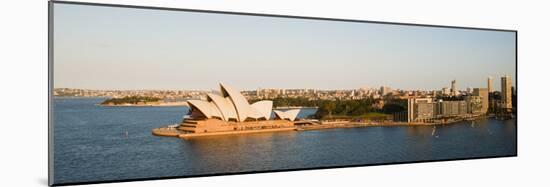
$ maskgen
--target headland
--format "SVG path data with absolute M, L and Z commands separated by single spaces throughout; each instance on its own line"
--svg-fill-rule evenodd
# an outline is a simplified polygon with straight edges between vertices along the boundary
M 126 97 L 118 98 L 111 98 L 107 99 L 98 105 L 103 106 L 113 106 L 134 107 L 140 107 L 161 106 L 188 106 L 187 102 L 185 101 L 166 101 L 162 99 L 157 97 L 139 96 L 124 96 Z

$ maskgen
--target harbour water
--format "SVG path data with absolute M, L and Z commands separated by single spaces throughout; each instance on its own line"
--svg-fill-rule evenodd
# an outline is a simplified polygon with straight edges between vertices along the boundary
M 100 98 L 54 98 L 54 183 L 92 182 L 97 181 L 214 174 L 325 167 L 452 159 L 504 156 L 511 156 L 517 154 L 516 135 L 516 121 L 485 119 L 442 126 L 410 127 L 397 126 L 393 127 L 373 127 L 323 130 L 298 132 L 294 131 L 205 137 L 187 140 L 175 138 L 152 136 L 151 129 L 180 122 L 188 107 L 108 107 L 96 105 L 104 100 Z M 299 116 L 307 116 L 315 111 L 310 109 L 302 112 Z

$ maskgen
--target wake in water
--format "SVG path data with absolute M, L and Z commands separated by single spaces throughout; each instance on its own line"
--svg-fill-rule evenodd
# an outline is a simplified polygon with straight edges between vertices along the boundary
M 436 126 L 434 125 L 433 127 L 432 136 L 434 136 L 436 131 Z M 436 135 L 435 138 L 438 138 L 440 136 Z

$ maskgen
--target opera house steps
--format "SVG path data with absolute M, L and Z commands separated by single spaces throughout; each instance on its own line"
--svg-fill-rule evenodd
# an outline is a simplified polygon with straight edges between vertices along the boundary
M 197 120 L 185 119 L 183 123 L 190 124 L 196 124 L 199 122 Z

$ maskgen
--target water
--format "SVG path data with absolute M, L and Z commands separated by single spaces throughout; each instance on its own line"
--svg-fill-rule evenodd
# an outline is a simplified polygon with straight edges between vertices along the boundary
M 516 138 L 516 120 L 501 121 L 488 119 L 476 121 L 474 125 L 469 122 L 437 127 L 432 137 L 433 127 L 374 127 L 294 132 L 296 131 L 206 137 L 187 140 L 175 138 L 153 136 L 150 130 L 164 125 L 178 123 L 187 111 L 188 107 L 108 107 L 96 106 L 104 99 L 98 98 L 55 98 L 54 106 L 54 183 L 86 182 L 159 177 L 183 176 L 290 169 L 386 163 L 515 155 L 517 151 Z M 308 110 L 299 114 L 301 116 L 311 115 L 314 111 Z

